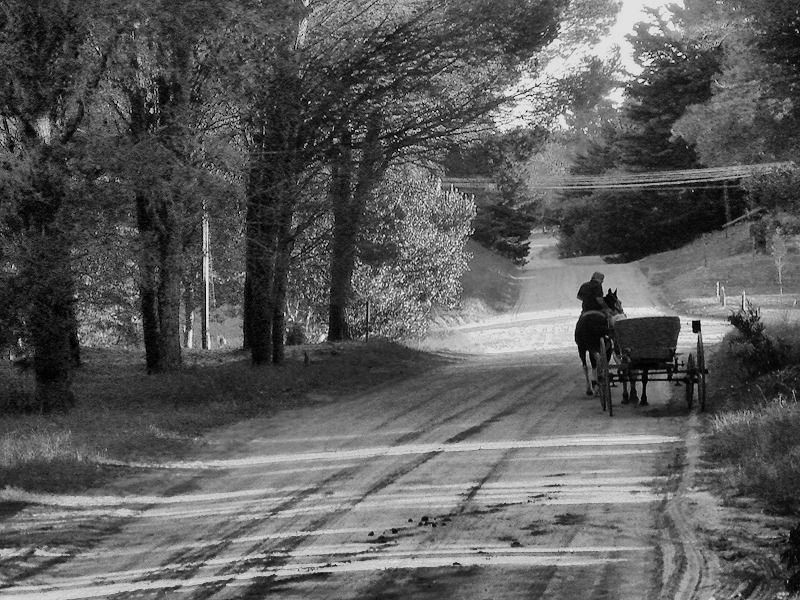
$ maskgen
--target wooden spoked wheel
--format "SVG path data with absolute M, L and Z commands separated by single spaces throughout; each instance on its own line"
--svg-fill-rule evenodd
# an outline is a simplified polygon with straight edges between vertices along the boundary
M 706 389 L 706 370 L 703 341 L 701 333 L 698 333 L 697 344 L 697 381 L 699 406 L 701 411 L 705 411 L 707 390 Z
M 689 354 L 686 365 L 686 377 L 684 378 L 685 386 L 685 396 L 689 411 L 692 409 L 694 392 L 694 386 L 696 378 L 696 368 L 694 355 Z
M 600 350 L 597 357 L 597 376 L 598 390 L 601 402 L 602 410 L 608 409 L 609 416 L 613 416 L 613 412 L 611 400 L 611 374 L 607 354 L 606 339 L 601 339 Z

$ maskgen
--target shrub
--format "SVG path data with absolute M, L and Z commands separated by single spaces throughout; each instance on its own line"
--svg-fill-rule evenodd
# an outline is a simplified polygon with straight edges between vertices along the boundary
M 761 315 L 760 308 L 755 307 L 750 301 L 747 301 L 746 306 L 732 314 L 728 317 L 728 321 L 750 341 L 763 335 L 765 326 L 761 319 Z
M 768 335 L 761 317 L 760 309 L 748 301 L 745 307 L 730 315 L 727 320 L 742 334 L 737 338 L 732 338 L 730 342 L 732 353 L 743 366 L 748 377 L 753 377 L 781 369 L 790 363 L 791 351 L 791 346 L 782 339 Z
M 285 342 L 287 346 L 291 346 L 302 345 L 308 342 L 305 330 L 302 324 L 295 322 L 290 322 L 287 327 L 286 338 Z

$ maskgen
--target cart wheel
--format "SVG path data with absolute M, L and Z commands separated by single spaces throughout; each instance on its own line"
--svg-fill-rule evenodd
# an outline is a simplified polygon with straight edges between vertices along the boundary
M 701 411 L 705 411 L 707 390 L 706 389 L 706 370 L 704 354 L 704 348 L 702 338 L 702 334 L 698 332 L 697 347 L 697 373 L 698 395 L 699 406 Z
M 609 416 L 613 416 L 611 401 L 611 375 L 606 351 L 605 340 L 601 340 L 601 350 L 598 355 L 597 366 L 597 378 L 600 398 L 603 411 L 608 407 Z
M 694 390 L 694 384 L 696 375 L 696 371 L 694 355 L 689 354 L 686 365 L 686 376 L 684 380 L 685 384 L 685 396 L 689 411 L 692 409 Z

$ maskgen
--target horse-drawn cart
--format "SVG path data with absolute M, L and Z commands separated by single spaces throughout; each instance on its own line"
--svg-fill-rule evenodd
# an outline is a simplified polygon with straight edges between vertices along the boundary
M 597 379 L 602 408 L 613 414 L 611 394 L 612 385 L 619 381 L 624 387 L 623 402 L 628 401 L 627 390 L 629 383 L 635 398 L 637 378 L 642 382 L 642 392 L 639 405 L 647 404 L 646 386 L 649 381 L 672 381 L 684 386 L 684 391 L 689 410 L 692 408 L 696 386 L 700 410 L 704 410 L 706 402 L 706 378 L 707 372 L 700 320 L 692 321 L 692 332 L 697 335 L 696 353 L 690 353 L 683 363 L 676 350 L 681 325 L 679 317 L 671 316 L 620 319 L 614 323 L 611 335 L 604 339 L 605 347 L 613 343 L 614 364 L 610 364 L 607 352 L 599 352 L 597 368 Z

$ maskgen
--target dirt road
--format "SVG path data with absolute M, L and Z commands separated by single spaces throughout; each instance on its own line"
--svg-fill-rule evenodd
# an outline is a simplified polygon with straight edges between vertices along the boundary
M 577 285 L 599 265 L 594 260 L 555 261 L 547 241 L 542 241 L 535 260 L 519 275 L 520 297 L 514 312 L 488 322 L 441 334 L 429 344 L 450 354 L 448 363 L 414 379 L 342 401 L 321 397 L 310 406 L 221 431 L 211 438 L 206 454 L 191 461 L 150 466 L 140 477 L 106 496 L 37 498 L 0 522 L 0 538 L 48 529 L 59 542 L 44 548 L 0 546 L 0 565 L 14 565 L 24 578 L 0 569 L 3 599 L 155 598 L 440 599 L 598 599 L 691 598 L 708 576 L 708 566 L 683 517 L 680 498 L 693 464 L 692 420 L 665 384 L 652 384 L 649 408 L 619 407 L 611 419 L 600 410 L 599 400 L 584 396 L 582 374 L 572 344 Z M 658 314 L 658 300 L 633 265 L 604 265 L 607 284 L 617 289 L 629 315 Z

